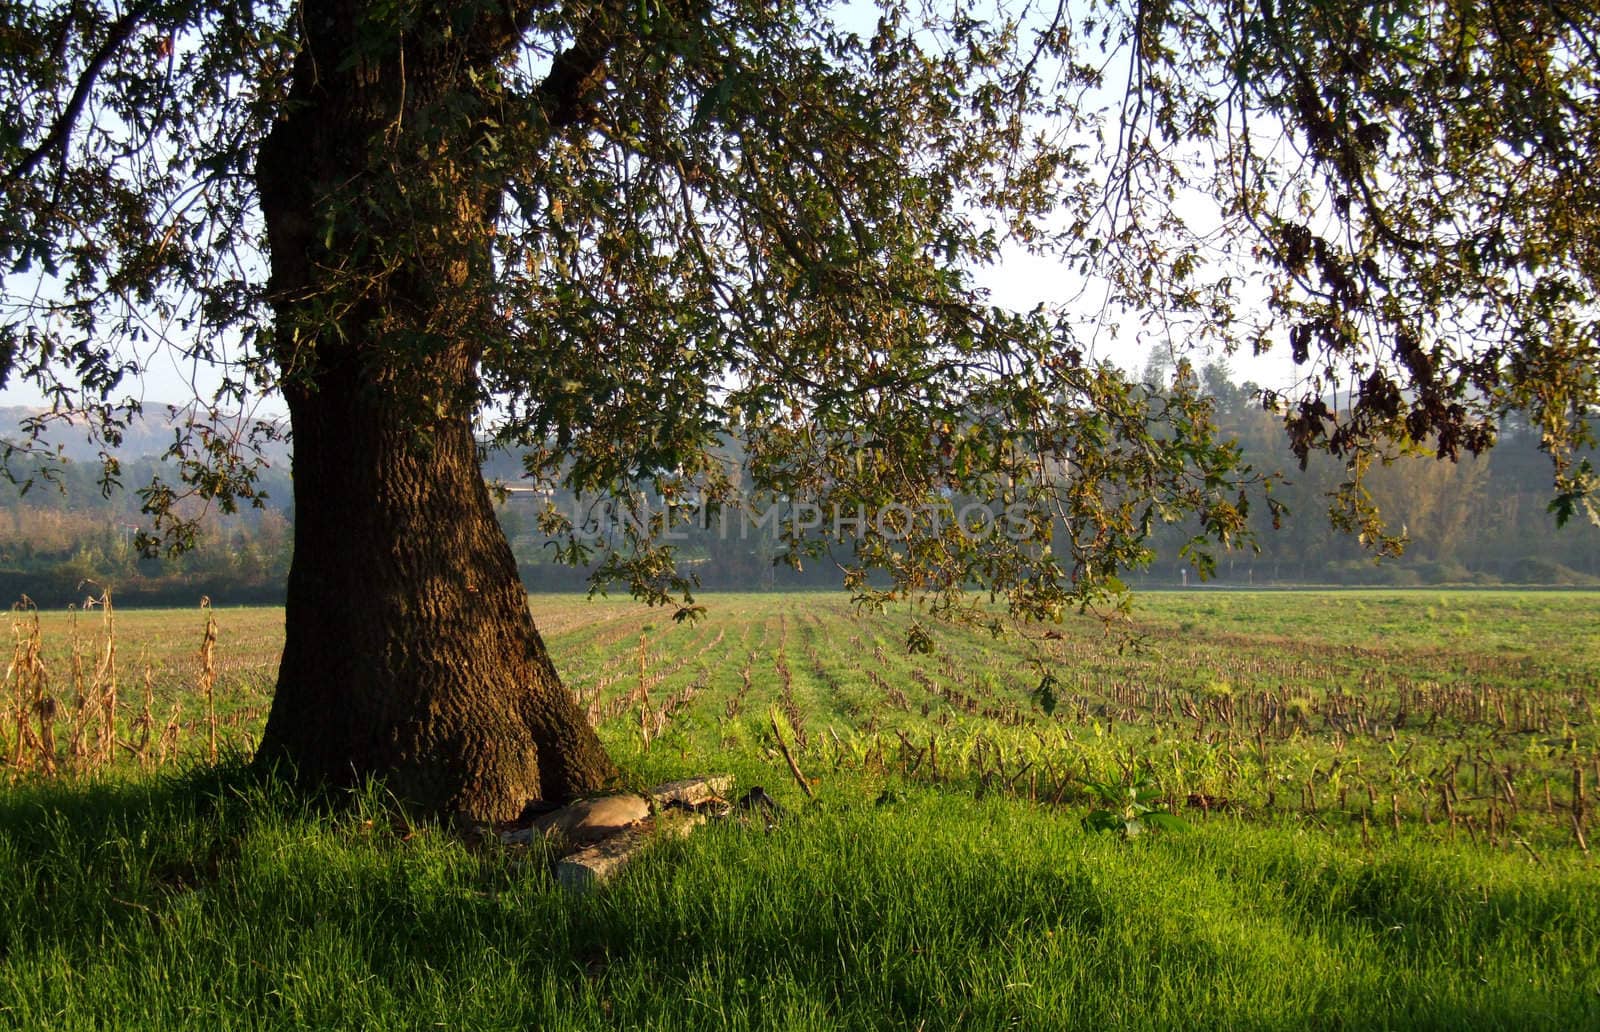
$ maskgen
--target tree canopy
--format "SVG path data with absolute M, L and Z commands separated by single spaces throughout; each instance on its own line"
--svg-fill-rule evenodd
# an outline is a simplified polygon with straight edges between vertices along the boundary
M 1599 390 L 1596 331 L 1600 13 L 1565 1 L 1321 0 L 876 4 L 702 0 L 328 4 L 67 0 L 6 6 L 0 18 L 0 375 L 44 390 L 62 413 L 88 413 L 108 443 L 137 404 L 139 373 L 165 348 L 225 374 L 178 449 L 183 482 L 148 489 L 157 528 L 182 537 L 175 500 L 188 491 L 230 506 L 253 497 L 251 398 L 328 374 L 327 331 L 357 314 L 376 342 L 360 358 L 402 397 L 420 447 L 447 413 L 476 412 L 489 439 L 529 450 L 528 471 L 584 494 L 682 501 L 641 521 L 601 569 L 658 602 L 686 592 L 663 532 L 696 509 L 801 498 L 828 511 L 898 514 L 852 523 L 846 580 L 865 596 L 987 586 L 1025 615 L 1044 615 L 1113 587 L 1116 569 L 1142 561 L 1152 527 L 1198 515 L 1206 540 L 1234 542 L 1259 479 L 1215 433 L 1201 382 L 1185 369 L 1161 391 L 1146 390 L 1105 361 L 1106 341 L 1163 338 L 1181 355 L 1289 349 L 1303 377 L 1296 389 L 1267 393 L 1299 455 L 1324 449 L 1348 461 L 1352 486 L 1335 505 L 1343 521 L 1380 543 L 1382 526 L 1359 490 L 1363 465 L 1400 447 L 1450 458 L 1489 447 L 1507 413 L 1525 413 L 1552 458 L 1556 514 L 1593 513 L 1594 472 L 1580 457 Z M 353 172 L 338 182 L 294 176 L 303 153 L 273 127 L 296 117 L 295 80 L 390 84 L 349 141 Z M 1021 314 L 991 305 L 977 279 L 1019 249 L 1059 262 L 1058 301 Z M 266 240 L 272 192 L 310 191 L 295 251 L 310 272 L 296 280 Z M 1027 533 L 965 534 L 949 513 L 961 498 L 1008 509 Z M 468 376 L 436 374 L 444 340 L 473 339 Z M 579 528 L 552 511 L 545 526 L 582 552 Z M 726 456 L 734 444 L 749 457 L 749 480 L 734 484 Z M 466 197 L 486 215 L 459 218 Z

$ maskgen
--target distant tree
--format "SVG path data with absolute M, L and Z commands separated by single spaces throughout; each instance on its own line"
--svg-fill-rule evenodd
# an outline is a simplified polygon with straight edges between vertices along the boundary
M 1226 360 L 1220 359 L 1206 363 L 1201 370 L 1201 385 L 1205 394 L 1213 400 L 1219 415 L 1236 416 L 1259 392 L 1235 384 L 1232 379 L 1232 372 Z
M 223 363 L 224 381 L 179 442 L 180 481 L 145 489 L 155 529 L 182 544 L 185 492 L 231 507 L 253 497 L 251 426 L 231 418 L 264 389 L 282 394 L 293 424 L 295 518 L 285 651 L 261 754 L 318 783 L 382 774 L 399 795 L 425 807 L 492 818 L 598 787 L 614 769 L 545 654 L 477 463 L 474 417 L 484 412 L 497 442 L 530 448 L 529 473 L 580 493 L 659 501 L 597 564 L 649 600 L 695 607 L 665 535 L 676 518 L 737 503 L 720 456 L 734 439 L 750 458 L 745 494 L 868 514 L 848 531 L 844 579 L 866 602 L 921 591 L 948 607 L 974 582 L 1030 617 L 1113 592 L 1161 522 L 1196 515 L 1204 539 L 1231 543 L 1245 524 L 1244 471 L 1193 380 L 1150 394 L 1088 357 L 1081 304 L 1017 314 L 991 307 L 972 277 L 1014 245 L 1059 259 L 1069 295 L 1106 297 L 1099 327 L 1162 326 L 1173 347 L 1289 347 L 1307 382 L 1285 401 L 1289 439 L 1301 456 L 1325 448 L 1358 466 L 1379 442 L 1398 437 L 1448 456 L 1489 446 L 1498 415 L 1523 409 L 1556 459 L 1560 513 L 1586 505 L 1593 474 L 1569 461 L 1596 395 L 1596 9 L 1563 3 L 1099 2 L 1013 10 L 883 2 L 874 18 L 809 0 L 669 0 L 241 3 L 236 0 L 62 0 L 0 12 L 0 371 L 39 386 L 113 442 L 134 407 L 131 381 L 163 346 L 182 361 Z M 939 507 L 954 495 L 1010 507 L 1009 534 L 964 534 Z M 584 554 L 581 529 L 551 511 L 542 524 Z M 1255 320 L 1239 284 L 1265 282 L 1267 309 Z M 1372 535 L 1376 517 L 1356 504 L 1348 518 Z M 796 555 L 821 546 L 787 532 Z
M 1153 345 L 1148 351 L 1144 368 L 1140 376 L 1141 382 L 1152 387 L 1164 387 L 1172 376 L 1175 364 L 1170 343 L 1164 342 Z

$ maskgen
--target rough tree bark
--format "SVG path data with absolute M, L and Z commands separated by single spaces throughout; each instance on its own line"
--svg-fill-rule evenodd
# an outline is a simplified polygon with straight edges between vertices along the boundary
M 307 1 L 299 23 L 303 39 L 287 102 L 260 151 L 257 179 L 270 245 L 274 351 L 291 417 L 295 506 L 294 557 L 288 585 L 285 645 L 273 704 L 259 753 L 261 763 L 288 763 L 302 780 L 343 785 L 374 775 L 412 806 L 484 819 L 512 818 L 531 799 L 561 800 L 599 788 L 615 769 L 549 660 L 478 466 L 471 425 L 476 396 L 475 371 L 485 334 L 494 332 L 488 243 L 499 201 L 495 186 L 472 174 L 475 139 L 471 119 L 441 119 L 471 73 L 490 70 L 521 33 L 515 16 L 470 27 L 415 24 L 393 38 L 371 32 L 359 3 Z M 425 135 L 407 135 L 420 122 L 432 127 Z

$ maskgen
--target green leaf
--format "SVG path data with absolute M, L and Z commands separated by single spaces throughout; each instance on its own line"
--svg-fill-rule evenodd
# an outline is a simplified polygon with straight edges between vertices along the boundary
M 1110 811 L 1101 809 L 1089 812 L 1082 820 L 1083 827 L 1088 830 L 1095 831 L 1122 831 L 1125 827 L 1121 816 Z
M 1179 832 L 1191 830 L 1191 825 L 1179 818 L 1169 813 L 1162 811 L 1154 811 L 1141 816 L 1141 821 L 1150 827 L 1158 830 Z

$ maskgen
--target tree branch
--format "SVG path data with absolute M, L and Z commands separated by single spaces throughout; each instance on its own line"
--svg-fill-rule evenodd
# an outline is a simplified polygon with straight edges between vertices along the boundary
M 154 5 L 154 0 L 141 0 L 129 8 L 112 26 L 107 37 L 91 56 L 66 105 L 38 146 L 28 151 L 15 168 L 6 173 L 3 184 L 8 190 L 30 173 L 52 152 L 57 152 L 58 176 L 62 174 L 67 160 L 67 145 L 72 131 L 104 67 L 133 34 Z
M 555 57 L 549 72 L 537 88 L 535 98 L 546 115 L 548 125 L 553 129 L 567 128 L 580 122 L 590 110 L 589 99 L 605 77 L 608 57 L 621 37 L 621 8 L 615 5 L 606 5 L 593 13 L 585 25 L 576 32 L 573 45 Z

